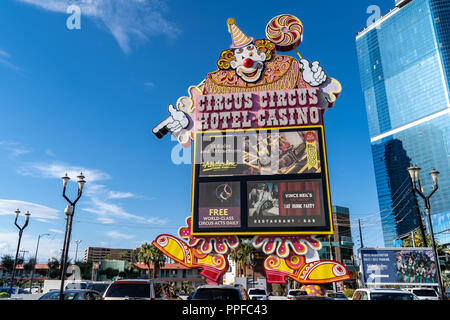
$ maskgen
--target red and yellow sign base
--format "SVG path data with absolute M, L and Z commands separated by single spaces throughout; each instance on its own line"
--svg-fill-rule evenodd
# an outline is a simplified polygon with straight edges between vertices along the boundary
M 305 285 L 330 283 L 351 279 L 346 267 L 337 261 L 321 260 L 307 262 L 305 256 L 308 250 L 318 251 L 321 247 L 319 242 L 312 236 L 308 236 L 282 237 L 270 236 L 269 243 L 278 243 L 278 247 L 287 248 L 287 256 L 285 250 L 275 250 L 275 246 L 262 246 L 260 237 L 256 236 L 252 243 L 254 247 L 258 249 L 262 247 L 262 251 L 268 255 L 264 261 L 264 267 L 268 283 L 286 283 L 288 278 Z M 190 217 L 186 219 L 187 226 L 179 229 L 179 236 L 187 240 L 186 242 L 174 236 L 165 234 L 159 236 L 151 243 L 168 257 L 189 268 L 202 268 L 200 274 L 206 278 L 209 283 L 219 283 L 220 278 L 229 268 L 227 256 L 230 250 L 238 249 L 240 242 L 237 236 L 222 236 L 197 238 L 191 235 L 190 224 Z M 304 250 L 289 250 L 290 247 L 297 248 L 296 244 L 302 244 Z

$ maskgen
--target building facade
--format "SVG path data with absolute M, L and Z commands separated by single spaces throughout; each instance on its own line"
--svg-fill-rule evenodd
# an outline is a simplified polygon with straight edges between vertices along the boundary
M 118 249 L 110 248 L 92 247 L 88 247 L 85 251 L 84 262 L 99 263 L 104 260 L 122 260 L 130 262 L 136 262 L 138 249 Z
M 449 147 L 450 125 L 449 81 L 450 73 L 450 0 L 396 0 L 396 8 L 357 34 L 356 44 L 361 83 L 365 100 L 382 225 L 385 247 L 396 246 L 396 239 L 419 227 L 421 222 L 425 219 L 422 200 L 413 194 L 407 168 L 412 164 L 422 168 L 421 179 L 423 190 L 427 195 L 431 190 L 432 180 L 428 173 L 434 168 L 441 172 L 439 179 L 439 189 L 431 199 L 431 212 L 433 227 L 437 241 L 441 244 L 450 243 L 450 159 Z
M 354 244 L 351 231 L 350 212 L 349 208 L 340 206 L 332 205 L 333 227 L 334 233 L 326 238 L 321 238 L 322 248 L 319 252 L 320 259 L 325 260 L 334 260 L 344 264 L 351 274 L 353 280 L 356 280 L 356 271 L 354 255 L 354 249 L 353 251 Z

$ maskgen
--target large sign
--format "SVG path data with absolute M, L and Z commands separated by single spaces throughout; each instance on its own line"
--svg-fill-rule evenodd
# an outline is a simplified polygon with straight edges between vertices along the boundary
M 194 161 L 193 166 L 191 216 L 186 219 L 186 225 L 178 230 L 182 240 L 170 235 L 160 235 L 151 243 L 172 259 L 189 267 L 202 267 L 201 274 L 216 284 L 228 267 L 227 253 L 240 247 L 241 239 L 253 234 L 252 247 L 265 253 L 264 267 L 268 283 L 286 283 L 288 278 L 306 285 L 316 285 L 350 279 L 346 266 L 336 261 L 320 260 L 318 251 L 323 247 L 315 235 L 332 233 L 332 217 L 323 118 L 324 113 L 333 106 L 342 89 L 340 83 L 327 75 L 319 62 L 306 60 L 297 49 L 303 38 L 303 23 L 291 14 L 282 14 L 271 19 L 266 26 L 264 39 L 249 37 L 239 29 L 233 17 L 227 20 L 228 31 L 231 35 L 232 44 L 221 52 L 217 60 L 217 70 L 208 73 L 201 83 L 189 87 L 187 96 L 182 97 L 168 107 L 169 116 L 154 127 L 152 131 L 160 139 L 169 132 L 185 148 L 193 146 Z M 298 58 L 277 53 L 295 50 Z
M 437 273 L 438 271 L 432 248 L 405 248 L 377 249 L 361 248 L 360 251 L 362 278 L 363 282 L 367 285 L 399 285 L 438 286 Z
M 341 91 L 340 83 L 327 75 L 318 61 L 311 62 L 300 55 L 296 48 L 300 45 L 303 35 L 303 25 L 298 18 L 286 14 L 275 17 L 266 25 L 266 39 L 255 39 L 242 32 L 233 18 L 227 20 L 228 29 L 233 43 L 219 54 L 216 71 L 210 72 L 200 84 L 189 88 L 189 97 L 180 97 L 175 106 L 169 105 L 170 116 L 154 127 L 153 132 L 159 138 L 170 132 L 185 148 L 194 143 L 194 156 L 191 227 L 193 235 L 324 234 L 332 234 L 332 219 L 323 122 L 323 113 L 334 104 Z M 277 53 L 295 50 L 299 59 Z
M 307 126 L 272 130 L 256 129 L 229 131 L 197 131 L 194 141 L 194 191 L 192 195 L 192 227 L 194 235 L 214 234 L 218 235 L 231 233 L 244 235 L 261 234 L 290 234 L 329 233 L 331 229 L 331 210 L 324 139 L 322 126 Z

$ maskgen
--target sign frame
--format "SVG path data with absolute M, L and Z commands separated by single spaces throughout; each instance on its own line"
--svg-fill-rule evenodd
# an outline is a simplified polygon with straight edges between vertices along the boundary
M 393 286 L 416 287 L 439 287 L 439 282 L 432 283 L 422 282 L 387 282 L 371 283 L 366 281 L 367 275 L 366 276 L 364 265 L 363 267 L 362 251 L 422 251 L 433 251 L 433 248 L 427 247 L 397 247 L 393 248 L 358 248 L 358 256 L 360 263 L 361 282 L 368 286 L 374 287 L 381 286 Z
M 328 165 L 325 139 L 324 124 L 316 125 L 285 127 L 253 128 L 230 130 L 216 130 L 196 131 L 194 135 L 193 144 L 193 161 L 191 207 L 191 225 L 192 235 L 197 236 L 215 236 L 238 235 L 243 236 L 266 235 L 278 235 L 282 236 L 297 235 L 308 235 L 312 234 L 329 235 L 334 233 L 333 226 L 331 198 L 328 169 Z M 209 133 L 219 133 L 265 131 L 270 131 L 277 130 L 281 132 L 300 130 L 304 130 L 313 129 L 317 130 L 318 138 L 321 141 L 319 149 L 321 165 L 321 173 L 296 174 L 239 176 L 223 176 L 199 177 L 201 163 L 196 161 L 197 153 L 196 147 L 197 147 L 196 139 L 198 134 Z M 285 180 L 286 182 L 294 180 L 307 180 L 310 179 L 322 179 L 322 196 L 326 199 L 321 202 L 323 206 L 325 222 L 325 226 L 287 227 L 272 227 L 270 232 L 267 227 L 248 227 L 247 182 L 256 181 L 274 181 Z M 214 228 L 202 229 L 198 228 L 198 223 L 199 183 L 204 182 L 233 182 L 238 180 L 241 184 L 240 191 L 241 195 L 241 227 L 237 228 L 225 228 L 227 230 Z

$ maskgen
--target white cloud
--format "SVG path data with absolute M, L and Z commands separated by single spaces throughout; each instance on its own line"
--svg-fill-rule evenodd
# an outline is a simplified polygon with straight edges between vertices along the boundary
M 111 232 L 107 232 L 106 235 L 112 238 L 117 239 L 124 239 L 129 240 L 135 237 L 135 235 L 129 234 L 119 233 L 121 232 L 115 231 L 109 231 Z
M 31 152 L 31 150 L 21 145 L 20 143 L 8 141 L 0 141 L 0 147 L 8 151 L 12 157 L 14 157 L 29 153 Z M 1 57 L 0 59 L 1 61 Z
M 104 217 L 101 217 L 97 218 L 97 221 L 99 221 L 104 224 L 111 224 L 115 222 L 115 220 L 108 218 Z
M 115 222 L 115 219 L 122 219 L 134 223 L 165 225 L 170 219 L 155 217 L 143 217 L 129 212 L 120 204 L 114 202 L 114 201 L 138 197 L 134 194 L 130 192 L 126 192 L 110 190 L 104 185 L 95 182 L 112 179 L 110 175 L 98 169 L 91 169 L 79 166 L 72 166 L 62 163 L 52 162 L 50 163 L 33 163 L 22 166 L 18 171 L 21 175 L 41 178 L 60 179 L 67 172 L 69 177 L 76 182 L 76 177 L 81 170 L 87 182 L 83 193 L 84 197 L 83 203 L 80 208 L 85 211 L 97 215 L 97 220 L 105 224 L 111 224 Z
M 5 51 L 0 49 L 0 64 L 5 66 L 17 72 L 21 71 L 21 69 L 15 65 L 11 62 L 10 63 L 10 58 L 11 58 L 10 54 Z
M 92 18 L 100 22 L 114 37 L 123 51 L 128 54 L 131 50 L 131 42 L 135 41 L 142 42 L 148 41 L 150 37 L 161 35 L 173 38 L 180 34 L 180 30 L 171 22 L 162 15 L 169 10 L 163 2 L 156 0 L 17 0 L 17 1 L 33 5 L 49 11 L 57 12 L 67 14 L 66 11 L 69 6 L 73 4 L 78 5 L 81 10 L 81 19 L 88 17 Z
M 0 49 L 0 55 L 4 57 L 9 58 L 10 56 L 8 53 Z
M 70 178 L 75 182 L 81 171 L 85 177 L 86 182 L 87 180 L 86 187 L 90 183 L 103 180 L 107 180 L 111 178 L 108 174 L 96 169 L 90 169 L 85 167 L 77 166 L 71 166 L 63 163 L 55 162 L 50 163 L 33 163 L 22 166 L 18 171 L 21 174 L 25 176 L 30 176 L 40 178 L 57 178 L 59 179 L 67 173 Z
M 128 192 L 110 191 L 108 193 L 108 199 L 125 199 L 134 197 L 136 196 L 132 193 Z
M 39 245 L 38 258 L 38 263 L 46 263 L 49 258 L 54 257 L 60 257 L 60 250 L 63 244 L 63 239 L 59 238 L 41 237 Z M 17 246 L 18 232 L 10 232 L 0 229 L 0 256 L 8 254 L 14 256 Z M 20 250 L 25 250 L 29 252 L 25 256 L 26 262 L 29 258 L 33 257 L 36 249 L 37 240 L 37 236 L 33 236 L 28 233 L 24 233 L 21 242 Z M 69 249 L 70 253 L 73 251 Z
M 58 213 L 61 211 L 38 204 L 33 203 L 19 200 L 12 200 L 0 199 L 0 215 L 14 215 L 15 210 L 18 209 L 21 211 L 21 215 L 25 214 L 28 210 L 31 213 L 30 220 L 36 218 L 41 218 L 37 221 L 41 221 L 49 219 L 55 219 L 59 218 Z
M 51 228 L 53 229 L 48 229 L 50 232 L 60 234 L 64 234 L 65 232 L 61 230 L 57 229 L 55 229 Z

